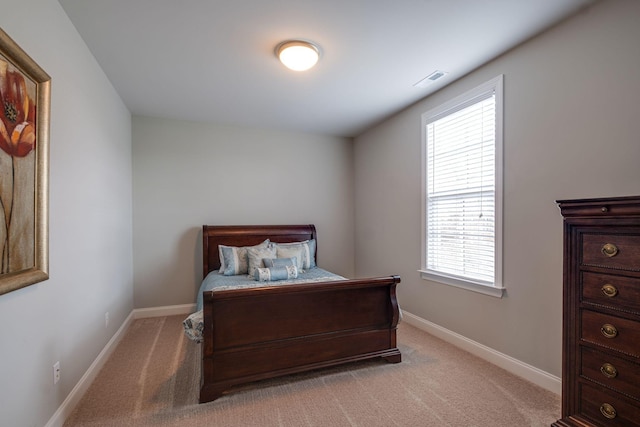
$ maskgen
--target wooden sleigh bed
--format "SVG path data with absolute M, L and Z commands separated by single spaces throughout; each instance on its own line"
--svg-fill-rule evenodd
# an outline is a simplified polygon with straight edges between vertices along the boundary
M 401 362 L 401 354 L 396 345 L 396 330 L 400 314 L 396 298 L 396 285 L 401 281 L 398 276 L 345 280 L 277 286 L 268 283 L 263 287 L 245 289 L 203 291 L 203 319 L 202 360 L 200 402 L 209 402 L 219 397 L 234 386 L 264 379 L 378 357 L 392 363 Z M 317 239 L 314 225 L 250 226 L 205 226 L 203 228 L 203 277 L 220 267 L 218 245 L 242 247 L 256 245 L 268 238 L 271 242 L 286 243 Z

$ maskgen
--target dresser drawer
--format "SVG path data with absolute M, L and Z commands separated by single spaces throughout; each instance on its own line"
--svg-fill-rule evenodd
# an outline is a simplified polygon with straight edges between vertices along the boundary
M 585 341 L 616 350 L 636 357 L 640 357 L 640 322 L 630 320 L 600 313 L 588 310 L 581 310 L 581 325 L 580 338 Z
M 585 265 L 634 271 L 640 271 L 640 235 L 594 234 L 584 233 L 582 236 L 582 250 L 581 263 Z
M 636 398 L 640 400 L 640 364 L 616 357 L 606 353 L 585 347 L 581 347 L 581 375 L 586 378 L 590 379 L 611 388 Z
M 616 393 L 597 386 L 586 383 L 580 383 L 579 390 L 579 412 L 584 416 L 596 422 L 601 426 L 630 427 L 635 427 L 640 426 L 640 408 L 637 403 Z
M 583 302 L 609 306 L 619 309 L 640 312 L 640 279 L 628 277 L 594 273 L 590 272 L 582 272 L 581 279 L 582 285 L 581 289 Z

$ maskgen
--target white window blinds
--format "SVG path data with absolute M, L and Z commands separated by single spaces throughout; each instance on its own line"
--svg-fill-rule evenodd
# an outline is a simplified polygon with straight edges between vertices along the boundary
M 427 120 L 426 125 L 426 246 L 426 270 L 435 273 L 493 286 L 495 269 L 496 155 L 496 100 L 495 91 L 491 90 Z

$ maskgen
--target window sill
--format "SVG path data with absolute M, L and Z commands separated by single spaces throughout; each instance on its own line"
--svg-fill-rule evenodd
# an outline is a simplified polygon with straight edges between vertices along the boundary
M 502 298 L 507 289 L 503 287 L 498 287 L 477 283 L 460 280 L 455 278 L 437 275 L 423 270 L 419 270 L 422 279 L 447 285 L 471 291 L 494 297 L 498 298 Z

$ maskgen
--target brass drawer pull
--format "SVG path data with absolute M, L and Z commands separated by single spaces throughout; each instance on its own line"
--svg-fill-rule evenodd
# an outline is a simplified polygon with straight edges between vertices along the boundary
M 602 374 L 606 377 L 611 379 L 616 377 L 618 373 L 617 369 L 611 364 L 609 363 L 605 363 L 601 366 L 600 370 Z
M 603 416 L 609 419 L 614 419 L 617 415 L 615 408 L 611 405 L 607 403 L 603 403 L 600 407 L 600 412 L 601 412 Z
M 600 330 L 603 336 L 610 339 L 615 338 L 618 334 L 618 332 L 614 325 L 608 324 L 604 324 L 601 328 Z
M 618 293 L 618 292 L 617 288 L 613 285 L 609 284 L 606 284 L 602 286 L 601 290 L 604 295 L 608 297 L 615 297 Z
M 601 252 L 608 257 L 613 257 L 617 255 L 618 253 L 618 248 L 613 244 L 608 243 L 602 246 Z

